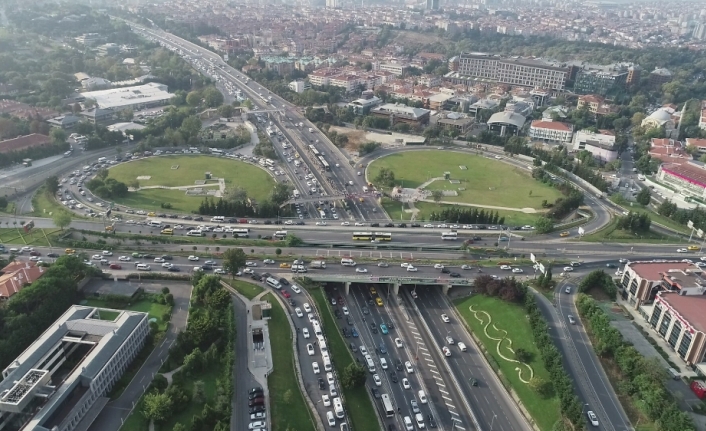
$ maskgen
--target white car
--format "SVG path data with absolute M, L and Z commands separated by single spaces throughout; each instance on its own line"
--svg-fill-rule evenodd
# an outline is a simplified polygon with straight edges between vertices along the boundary
M 624 273 L 620 270 L 619 270 L 615 272 L 615 275 L 618 276 L 622 276 L 623 274 Z
M 131 257 L 129 256 L 121 256 L 117 259 L 120 261 L 128 262 L 131 261 Z
M 446 346 L 445 345 L 442 349 L 443 354 L 447 357 L 449 357 L 451 356 L 451 352 L 449 348 Z
M 274 264 L 275 262 L 274 260 L 270 259 L 267 259 L 263 260 L 263 263 L 266 264 Z
M 403 378 L 402 381 L 402 385 L 404 389 L 411 389 L 411 386 L 409 380 L 407 378 Z
M 378 267 L 385 268 L 389 267 L 389 264 L 386 262 L 379 262 L 377 265 Z
M 448 344 L 453 345 L 454 343 L 454 341 L 452 337 L 450 336 L 448 336 L 445 338 Z
M 223 269 L 221 268 L 217 268 L 215 269 L 214 270 L 214 274 L 225 275 L 228 273 Z
M 434 269 L 444 269 L 444 265 L 442 264 L 438 264 L 438 263 L 434 265 Z
M 512 268 L 508 265 L 501 265 L 500 268 L 502 270 L 511 270 Z
M 343 305 L 342 310 L 343 314 L 347 316 L 348 314 L 349 316 L 349 311 L 348 307 L 344 306 Z
M 354 226 L 358 227 L 361 226 L 365 226 L 365 223 L 360 222 L 356 222 L 355 221 Z
M 102 258 L 101 255 L 96 254 L 94 255 L 93 255 L 91 259 L 94 260 L 100 260 Z
M 378 374 L 373 374 L 373 379 L 376 386 L 381 386 L 382 383 L 380 378 Z
M 330 427 L 335 427 L 336 424 L 333 412 L 332 411 L 328 411 L 326 415 L 327 417 L 327 421 Z
M 328 372 L 326 375 L 328 384 L 330 385 L 334 385 L 335 384 L 335 380 L 332 372 Z
M 266 422 L 264 421 L 258 421 L 254 422 L 251 422 L 249 425 L 248 429 L 251 430 L 259 430 L 265 428 L 266 424 Z
M 572 272 L 574 271 L 573 267 L 569 266 L 565 267 L 563 269 L 564 272 Z
M 356 273 L 366 273 L 369 271 L 365 268 L 357 267 L 355 270 Z
M 250 414 L 250 420 L 256 420 L 265 419 L 266 417 L 265 413 L 263 412 L 260 412 L 256 413 Z
M 599 422 L 597 417 L 594 412 L 589 410 L 587 413 L 588 418 L 591 424 L 592 425 L 597 427 L 598 425 L 599 427 Z
M 307 352 L 309 356 L 313 356 L 315 354 L 315 350 L 314 349 L 313 344 L 309 343 L 306 346 Z
M 307 303 L 305 303 L 302 305 L 305 312 L 310 313 L 312 311 L 311 306 Z
M 412 365 L 410 361 L 406 361 L 404 365 L 407 373 L 414 373 L 414 370 Z
M 302 334 L 305 339 L 309 339 L 310 338 L 310 334 L 308 328 L 304 327 L 303 329 L 302 327 Z
M 341 226 L 350 226 L 350 223 L 346 221 L 345 221 L 341 223 Z
M 434 225 L 432 224 L 426 224 L 422 227 L 427 228 L 434 228 Z
M 449 318 L 446 314 L 441 314 L 441 316 L 440 316 L 443 322 L 448 323 L 450 323 L 450 319 Z
M 160 257 L 156 257 L 155 259 L 154 257 L 154 262 L 157 263 L 164 263 L 165 261 L 166 260 Z
M 520 268 L 513 268 L 512 271 L 514 273 L 523 273 L 524 271 Z
M 360 353 L 364 356 L 368 354 L 367 348 L 363 345 L 361 345 L 359 349 Z
M 327 223 L 324 221 L 319 221 L 314 224 L 317 226 L 327 226 Z
M 296 285 L 292 284 L 290 287 L 292 291 L 298 294 L 300 294 L 301 293 L 301 289 Z
M 199 261 L 199 257 L 198 256 L 190 255 L 189 257 L 188 255 L 188 260 L 191 261 Z
M 397 348 L 401 348 L 403 347 L 403 343 L 401 339 L 396 337 L 394 341 Z
M 300 308 L 298 307 L 296 307 L 294 311 L 297 316 L 297 317 L 302 318 L 303 316 L 303 314 Z
M 327 407 L 331 405 L 331 403 L 329 395 L 325 394 L 323 394 L 322 397 L 322 401 L 324 406 Z
M 467 351 L 467 347 L 466 347 L 465 343 L 461 342 L 458 342 L 457 345 L 461 351 Z
M 112 256 L 113 254 L 113 252 L 108 250 L 103 250 L 102 253 L 103 256 Z
M 241 271 L 245 274 L 252 274 L 255 272 L 250 268 L 246 268 Z
M 685 248 L 680 248 L 676 250 L 678 254 L 679 253 L 686 253 L 689 251 Z
M 291 220 L 287 220 L 283 223 L 286 225 L 292 225 L 295 223 Z
M 248 267 L 258 267 L 257 262 L 250 261 L 246 261 L 245 265 Z
M 403 268 L 406 268 L 412 265 L 406 262 L 403 262 L 399 265 Z
M 319 374 L 320 372 L 319 364 L 316 362 L 312 362 L 312 366 L 314 374 Z
M 418 270 L 417 268 L 412 266 L 408 266 L 406 269 L 407 272 L 417 272 Z
M 169 268 L 173 266 L 173 264 L 168 262 L 164 262 L 160 265 L 164 268 Z

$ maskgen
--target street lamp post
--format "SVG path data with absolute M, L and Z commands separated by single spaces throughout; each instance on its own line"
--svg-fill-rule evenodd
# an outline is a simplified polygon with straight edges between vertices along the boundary
M 493 429 L 494 424 L 494 420 L 495 420 L 497 416 L 498 415 L 494 414 L 492 419 L 491 422 L 490 431 L 494 430 Z

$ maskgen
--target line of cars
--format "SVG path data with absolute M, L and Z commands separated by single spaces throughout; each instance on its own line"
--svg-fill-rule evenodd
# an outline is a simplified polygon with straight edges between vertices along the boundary
M 248 426 L 248 430 L 257 431 L 266 431 L 266 411 L 264 390 L 260 387 L 253 387 L 248 392 L 248 401 L 249 415 L 250 422 Z

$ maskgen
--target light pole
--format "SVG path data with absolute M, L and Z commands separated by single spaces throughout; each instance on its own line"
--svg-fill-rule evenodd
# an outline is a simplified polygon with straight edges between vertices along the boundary
M 492 419 L 491 422 L 490 431 L 494 430 L 493 429 L 494 423 L 494 421 L 497 416 L 498 415 L 494 414 Z

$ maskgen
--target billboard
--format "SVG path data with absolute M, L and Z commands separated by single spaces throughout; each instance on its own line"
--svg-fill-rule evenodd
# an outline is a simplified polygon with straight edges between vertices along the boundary
M 532 253 L 530 253 L 530 258 L 533 263 L 537 263 L 535 255 Z

